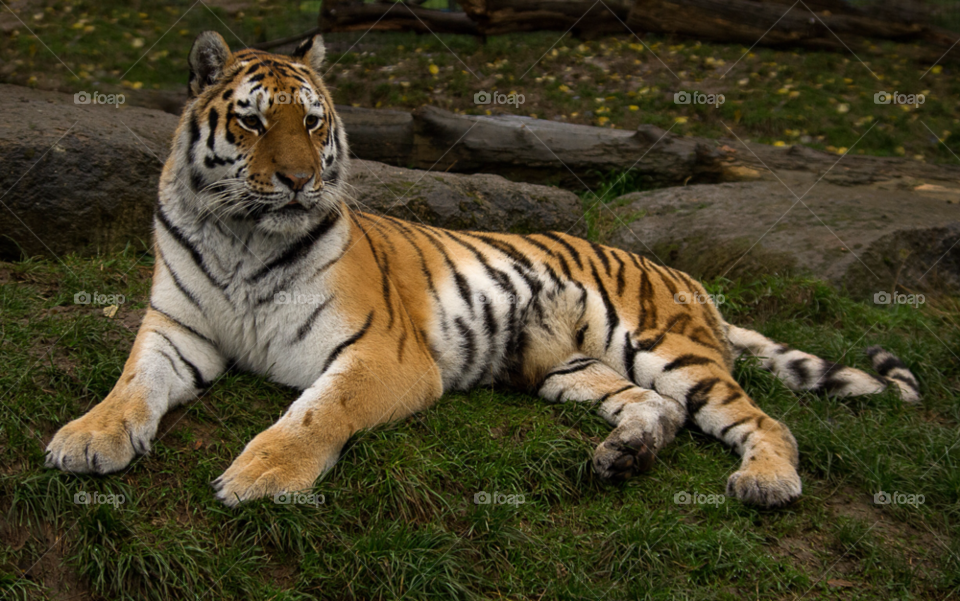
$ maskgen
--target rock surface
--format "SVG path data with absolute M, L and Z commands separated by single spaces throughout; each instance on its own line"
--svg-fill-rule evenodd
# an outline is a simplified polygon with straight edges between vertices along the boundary
M 59 255 L 72 251 L 120 250 L 129 243 L 141 248 L 149 246 L 151 222 L 159 176 L 178 119 L 166 113 L 146 109 L 74 104 L 72 96 L 0 84 L 0 95 L 3 105 L 0 123 L 0 257 Z
M 611 235 L 609 243 L 649 256 L 702 278 L 776 272 L 808 272 L 863 296 L 894 290 L 894 286 L 917 291 L 960 288 L 960 185 L 930 185 L 918 180 L 850 187 L 835 185 L 807 173 L 779 172 L 780 181 L 697 185 L 630 194 L 613 201 L 620 225 Z
M 350 181 L 354 188 L 357 208 L 441 227 L 522 233 L 556 230 L 584 236 L 586 229 L 580 199 L 571 192 L 547 186 L 512 182 L 498 175 L 481 174 L 464 175 L 399 168 L 375 162 L 354 160 Z
M 0 84 L 3 109 L 0 118 L 0 260 L 36 255 L 59 256 L 69 252 L 92 253 L 119 250 L 130 244 L 141 250 L 149 247 L 158 180 L 179 118 L 164 112 L 126 106 L 75 105 L 72 96 Z M 573 193 L 549 187 L 510 182 L 496 175 L 460 175 L 405 169 L 356 160 L 351 181 L 359 206 L 442 227 L 524 232 L 551 229 L 581 233 L 585 231 L 579 199 Z

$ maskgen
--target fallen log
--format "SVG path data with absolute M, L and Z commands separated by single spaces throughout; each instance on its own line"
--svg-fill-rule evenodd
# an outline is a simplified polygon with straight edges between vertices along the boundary
M 950 52 L 958 34 L 932 25 L 937 7 L 916 3 L 905 4 L 888 0 L 857 7 L 846 0 L 810 0 L 800 3 L 789 0 L 568 0 L 458 0 L 464 12 L 431 10 L 418 7 L 415 0 L 366 4 L 361 0 L 326 0 L 321 10 L 320 27 L 323 32 L 380 30 L 470 34 L 486 36 L 517 32 L 552 30 L 568 32 L 587 38 L 628 33 L 638 34 L 648 32 L 678 35 L 706 41 L 775 47 L 797 47 L 807 49 L 862 53 L 869 45 L 866 40 L 886 40 L 924 43 L 913 58 L 928 63 L 940 61 L 960 62 L 960 52 Z
M 476 35 L 481 33 L 474 21 L 465 13 L 425 9 L 402 2 L 365 4 L 360 0 L 338 0 L 323 2 L 319 19 L 321 32 L 378 31 L 414 31 L 420 33 L 446 33 Z
M 890 11 L 879 15 L 838 2 L 832 9 L 824 9 L 819 12 L 813 7 L 808 8 L 802 4 L 779 1 L 758 2 L 753 0 L 635 0 L 625 24 L 631 29 L 652 32 L 678 34 L 702 40 L 749 45 L 757 43 L 766 46 L 795 46 L 843 51 L 845 47 L 865 37 L 901 41 L 925 39 L 934 29 L 922 23 L 920 13 L 914 13 L 914 19 L 906 18 L 906 11 L 901 11 L 902 18 L 898 20 L 889 19 Z
M 571 31 L 575 34 L 589 37 L 610 34 L 619 34 L 625 31 L 624 22 L 629 14 L 632 0 L 610 0 L 603 2 L 592 0 L 460 0 L 460 4 L 468 16 L 477 23 L 478 29 L 483 35 L 493 35 L 516 32 L 548 30 Z
M 514 116 L 480 116 L 460 115 L 427 105 L 412 112 L 337 107 L 349 135 L 351 149 L 356 157 L 403 167 L 465 173 L 495 173 L 511 180 L 556 185 L 575 189 L 592 188 L 611 174 L 632 170 L 642 184 L 652 187 L 727 181 L 747 181 L 771 176 L 769 170 L 825 174 L 825 180 L 840 185 L 862 185 L 900 178 L 942 181 L 960 181 L 960 167 L 899 159 L 853 155 L 843 157 L 797 145 L 785 148 L 750 142 L 745 145 L 734 139 L 712 139 L 678 136 L 651 125 L 642 125 L 636 131 L 618 130 Z

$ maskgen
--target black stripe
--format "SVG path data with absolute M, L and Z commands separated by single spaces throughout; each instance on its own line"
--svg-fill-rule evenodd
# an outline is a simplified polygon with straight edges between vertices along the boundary
M 207 145 L 210 150 L 214 150 L 215 146 L 215 136 L 219 118 L 219 115 L 215 108 L 210 110 L 208 121 L 209 130 L 207 141 Z
M 645 330 L 656 327 L 658 319 L 658 315 L 657 304 L 652 283 L 648 272 L 641 269 L 639 273 L 640 281 L 638 292 L 640 304 L 640 314 L 636 335 L 638 336 Z M 629 256 L 635 260 L 634 255 Z
M 190 136 L 189 140 L 188 155 L 192 157 L 192 152 L 193 148 L 199 140 L 201 134 L 199 125 L 196 119 L 196 115 L 193 115 L 189 123 L 189 130 Z
M 809 358 L 807 357 L 802 357 L 788 362 L 787 367 L 794 375 L 798 379 L 800 387 L 806 387 L 810 379 L 810 371 L 805 365 Z
M 709 393 L 712 389 L 721 380 L 718 378 L 709 378 L 699 382 L 690 389 L 686 395 L 686 402 L 689 415 L 693 418 L 709 401 Z
M 549 256 L 558 259 L 560 262 L 561 270 L 567 279 L 572 279 L 572 275 L 567 262 L 563 255 L 556 253 L 545 245 L 534 239 L 530 235 L 522 237 L 526 242 L 542 250 Z
M 632 343 L 629 331 L 624 333 L 625 340 L 624 349 L 624 356 L 625 370 L 631 382 L 636 383 L 636 372 L 635 362 L 639 349 Z
M 532 262 L 519 252 L 516 248 L 505 242 L 502 242 L 493 238 L 476 233 L 463 231 L 458 233 L 465 236 L 469 236 L 476 239 L 499 252 L 520 265 L 520 269 L 515 263 L 509 264 L 514 274 L 524 280 L 530 290 L 533 297 L 536 297 L 542 289 L 543 285 L 535 275 L 535 270 Z M 559 277 L 554 279 L 559 282 Z
M 743 396 L 741 392 L 735 390 L 723 400 L 719 403 L 722 405 L 727 405 L 739 399 Z
M 606 274 L 608 278 L 612 277 L 611 269 L 611 265 L 609 259 L 606 255 L 604 250 L 602 246 L 596 243 L 591 243 L 591 246 L 597 256 L 600 260 L 604 268 Z
M 728 425 L 721 429 L 719 437 L 722 439 L 730 430 L 745 423 L 751 419 L 750 417 L 746 417 L 738 420 Z
M 678 289 L 672 279 L 667 277 L 665 270 L 660 268 L 661 267 L 657 266 L 657 270 L 660 275 L 662 281 L 669 291 L 671 295 L 677 295 Z
M 488 276 L 494 281 L 496 285 L 513 299 L 518 299 L 519 295 L 508 274 L 491 266 L 484 255 L 477 250 L 474 246 L 460 239 L 452 232 L 445 230 L 439 230 L 446 236 L 470 251 L 481 265 Z M 510 314 L 507 326 L 507 344 L 512 348 L 516 348 L 518 338 L 521 330 L 520 317 L 520 308 L 517 303 L 510 303 Z M 533 294 L 537 294 L 538 290 L 536 287 L 538 283 L 528 283 Z
M 466 324 L 462 317 L 455 317 L 455 323 L 461 336 L 464 340 L 466 355 L 463 370 L 458 381 L 463 383 L 463 378 L 471 371 L 476 359 L 477 350 L 475 338 L 473 331 Z
M 210 339 L 189 326 L 178 320 L 168 313 L 158 308 L 151 299 L 150 304 L 150 308 L 158 312 L 178 326 L 186 330 L 198 338 L 209 344 L 213 348 L 217 348 L 216 344 Z
M 583 371 L 590 367 L 592 365 L 599 361 L 592 359 L 590 361 L 566 368 L 553 371 L 544 376 L 539 387 L 540 389 L 545 384 L 547 380 L 555 376 L 566 375 Z
M 579 252 L 570 244 L 555 232 L 545 232 L 547 233 L 539 234 L 555 241 L 567 249 L 573 259 L 579 268 L 582 270 L 583 266 Z
M 470 232 L 464 231 L 460 233 L 480 240 L 495 248 L 515 261 L 528 269 L 534 269 L 533 263 L 515 247 L 505 241 L 502 241 L 485 234 L 477 232 Z
M 327 307 L 331 299 L 327 298 L 314 310 L 305 322 L 299 327 L 295 338 L 295 342 L 301 342 L 312 329 L 315 322 L 320 313 Z
M 885 376 L 889 378 L 889 379 L 898 381 L 903 383 L 907 385 L 916 392 L 920 393 L 919 390 L 918 383 L 911 377 L 895 375 Z
M 173 279 L 175 286 L 196 308 L 203 312 L 203 308 L 201 306 L 198 298 L 186 288 L 177 275 L 166 260 L 162 253 L 163 252 L 158 252 L 160 259 Z
M 580 349 L 583 345 L 585 338 L 586 333 L 589 326 L 589 324 L 586 324 L 577 330 L 576 335 L 576 340 L 577 348 Z
M 715 360 L 709 358 L 692 354 L 684 354 L 666 365 L 663 369 L 664 372 L 691 366 L 715 363 Z
M 626 282 L 625 279 L 625 264 L 619 256 L 617 252 L 613 251 L 611 254 L 618 264 L 617 277 L 616 275 L 617 287 L 617 295 L 622 297 L 625 287 Z
M 182 363 L 191 371 L 194 387 L 198 389 L 201 389 L 207 386 L 207 385 L 199 369 L 183 355 L 179 348 L 175 345 L 171 339 L 157 329 L 152 331 L 162 337 L 173 349 Z
M 381 290 L 388 313 L 388 320 L 387 329 L 391 330 L 395 319 L 390 284 L 388 254 L 383 252 L 382 263 L 380 254 L 375 247 L 371 238 L 367 231 L 363 229 L 357 220 L 357 224 L 362 231 L 381 276 Z
M 210 282 L 214 286 L 222 291 L 227 287 L 218 281 L 207 269 L 204 264 L 202 256 L 198 249 L 194 247 L 179 228 L 172 224 L 160 206 L 156 212 L 157 220 L 175 241 L 190 254 L 193 261 Z
M 402 363 L 405 348 L 405 344 L 407 339 L 407 332 L 404 328 L 401 333 L 400 337 L 398 341 L 398 354 L 397 359 L 398 363 Z
M 605 308 L 606 315 L 607 329 L 605 349 L 609 349 L 615 329 L 620 324 L 620 319 L 606 289 L 601 280 L 598 272 L 594 263 L 590 260 L 590 265 L 593 277 L 596 284 Z
M 875 369 L 880 375 L 887 376 L 888 373 L 894 369 L 907 369 L 906 365 L 901 360 L 895 356 L 891 355 L 878 364 Z
M 174 371 L 178 378 L 182 379 L 183 381 L 183 377 L 175 363 L 173 359 L 166 351 L 160 350 L 159 352 L 163 357 L 167 359 Z
M 632 385 L 627 385 L 614 391 L 604 394 L 596 403 L 601 404 L 607 400 L 619 394 L 635 387 L 636 386 Z
M 362 338 L 370 326 L 371 325 L 374 313 L 371 310 L 364 324 L 355 334 L 348 338 L 337 346 L 334 349 L 328 357 L 322 369 L 321 374 L 325 373 L 330 366 L 339 355 L 347 348 Z
M 427 267 L 425 256 L 419 244 L 414 240 L 410 229 L 401 221 L 386 216 L 385 220 L 388 224 L 393 225 L 402 237 L 404 237 L 415 251 L 418 256 L 421 267 L 421 271 L 426 280 L 428 289 L 430 290 L 435 299 L 439 302 L 439 297 L 434 283 L 432 274 Z
M 436 239 L 434 234 L 425 227 L 418 227 L 429 242 L 434 246 L 441 256 L 451 272 L 453 276 L 460 296 L 470 309 L 472 314 L 474 306 L 471 288 L 466 280 L 463 276 L 457 269 L 443 245 Z
M 248 279 L 251 283 L 255 283 L 272 272 L 298 262 L 308 255 L 314 244 L 324 236 L 340 219 L 340 212 L 332 209 L 324 218 L 306 234 L 289 246 L 285 251 L 265 265 Z

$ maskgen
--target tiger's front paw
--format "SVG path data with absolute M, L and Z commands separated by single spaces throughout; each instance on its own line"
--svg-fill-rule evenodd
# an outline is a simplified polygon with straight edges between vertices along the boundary
M 255 437 L 224 473 L 211 483 L 219 500 L 231 508 L 243 502 L 264 497 L 272 497 L 282 493 L 292 493 L 310 488 L 325 466 L 314 449 L 310 447 L 308 438 L 292 434 L 281 427 L 274 426 Z
M 735 497 L 744 503 L 767 508 L 781 507 L 790 504 L 800 497 L 802 490 L 801 480 L 795 468 L 786 461 L 779 462 L 758 460 L 749 462 L 749 465 L 731 475 L 727 484 L 727 495 Z
M 148 452 L 154 432 L 148 423 L 121 412 L 97 406 L 92 411 L 62 427 L 47 446 L 45 463 L 47 467 L 75 473 L 91 473 L 104 474 L 120 470 L 127 466 L 137 454 Z

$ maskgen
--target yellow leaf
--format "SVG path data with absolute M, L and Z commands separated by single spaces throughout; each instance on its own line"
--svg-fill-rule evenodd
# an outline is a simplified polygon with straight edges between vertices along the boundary
M 428 68 L 430 73 L 433 75 L 437 75 L 439 73 L 439 69 L 437 65 L 433 64 L 430 64 Z
M 687 123 L 687 117 L 681 116 L 675 118 L 675 122 L 678 124 L 683 124 Z
M 627 108 L 632 111 L 638 111 L 639 109 L 640 108 L 636 105 L 631 105 Z
M 104 308 L 103 311 L 104 316 L 108 318 L 113 318 L 116 314 L 118 310 L 118 305 L 111 305 Z

